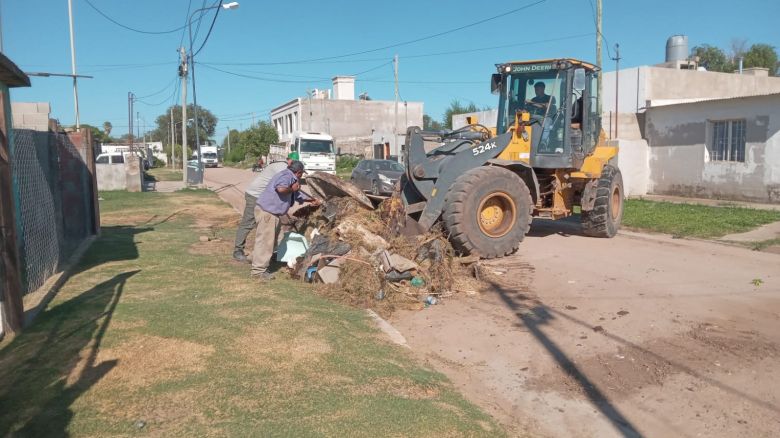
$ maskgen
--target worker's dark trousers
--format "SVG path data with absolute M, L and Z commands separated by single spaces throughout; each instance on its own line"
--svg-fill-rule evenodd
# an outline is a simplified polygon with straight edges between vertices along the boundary
M 245 194 L 245 208 L 239 225 L 237 231 L 234 251 L 243 251 L 245 246 L 246 240 L 249 233 L 254 229 L 256 225 L 254 213 L 254 209 L 256 202 L 256 198 L 248 194 Z

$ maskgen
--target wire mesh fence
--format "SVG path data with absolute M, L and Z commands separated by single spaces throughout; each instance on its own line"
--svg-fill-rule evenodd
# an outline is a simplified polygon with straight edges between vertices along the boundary
M 12 157 L 17 224 L 17 237 L 21 263 L 23 294 L 27 294 L 38 289 L 54 274 L 59 271 L 62 263 L 67 260 L 80 243 L 91 234 L 95 220 L 94 215 L 91 176 L 82 155 L 66 134 L 22 129 L 15 129 L 14 134 L 14 147 Z

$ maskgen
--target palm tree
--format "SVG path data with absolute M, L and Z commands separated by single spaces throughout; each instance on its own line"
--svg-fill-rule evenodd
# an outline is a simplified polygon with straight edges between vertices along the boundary
M 109 121 L 105 121 L 103 124 L 103 129 L 106 137 L 109 137 L 112 129 L 112 125 Z

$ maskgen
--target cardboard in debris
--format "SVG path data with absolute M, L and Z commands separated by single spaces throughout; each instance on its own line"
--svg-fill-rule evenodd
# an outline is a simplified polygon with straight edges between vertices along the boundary
M 380 250 L 378 256 L 379 259 L 382 264 L 384 272 L 388 272 L 394 270 L 400 273 L 420 268 L 416 263 L 404 257 L 397 254 L 391 254 L 386 250 Z
M 340 266 L 344 263 L 344 259 L 337 258 L 332 261 L 326 265 L 321 267 L 316 271 L 317 275 L 323 283 L 327 284 L 331 284 L 336 283 L 339 279 L 340 270 Z

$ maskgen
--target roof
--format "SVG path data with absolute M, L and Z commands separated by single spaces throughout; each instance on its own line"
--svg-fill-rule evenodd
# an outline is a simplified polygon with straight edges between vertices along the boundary
M 293 137 L 296 137 L 304 139 L 315 140 L 327 140 L 332 141 L 334 138 L 327 134 L 316 132 L 297 131 L 293 133 Z
M 23 72 L 8 58 L 4 54 L 0 53 L 0 82 L 4 83 L 9 87 L 28 87 L 31 85 L 29 77 Z
M 647 110 L 648 109 L 671 106 L 690 104 L 709 102 L 730 101 L 741 99 L 757 98 L 764 97 L 780 97 L 780 92 L 776 92 L 774 93 L 767 93 L 757 94 L 726 97 L 702 98 L 671 99 L 664 99 L 648 100 Z
M 599 67 L 593 64 L 583 61 L 572 58 L 552 58 L 548 59 L 529 60 L 521 61 L 510 61 L 503 64 L 517 65 L 536 64 L 543 63 L 564 62 L 568 62 L 575 65 L 579 65 L 587 69 L 595 70 L 599 70 Z

